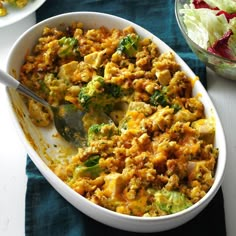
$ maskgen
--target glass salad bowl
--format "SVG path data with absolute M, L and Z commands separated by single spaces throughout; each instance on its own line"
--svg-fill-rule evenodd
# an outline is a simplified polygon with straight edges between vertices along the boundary
M 209 38 L 215 37 L 218 32 L 214 32 L 220 27 L 221 20 L 224 21 L 223 16 L 215 21 L 217 25 L 214 26 L 212 22 L 214 22 L 213 19 L 208 19 L 212 24 L 212 32 L 204 28 L 205 22 L 202 24 L 201 20 L 203 21 L 203 17 L 200 17 L 200 14 L 195 16 L 191 13 L 186 18 L 186 7 L 188 8 L 187 11 L 189 10 L 190 2 L 194 2 L 189 0 L 175 0 L 175 13 L 177 22 L 180 29 L 184 38 L 191 49 L 196 55 L 206 66 L 212 70 L 218 75 L 222 77 L 227 79 L 236 80 L 236 56 L 228 55 L 227 54 L 229 51 L 226 32 L 217 43 L 218 50 L 219 50 L 224 54 L 226 54 L 226 58 L 211 51 L 216 50 L 211 48 L 205 49 L 201 46 L 204 40 L 209 44 Z M 210 10 L 205 5 L 203 11 Z M 214 12 L 216 15 L 218 10 L 214 8 Z M 234 20 L 236 23 L 236 18 L 234 13 Z M 209 1 L 205 1 L 204 4 L 207 2 Z M 206 16 L 209 17 L 209 14 Z M 236 7 L 235 10 L 236 13 Z

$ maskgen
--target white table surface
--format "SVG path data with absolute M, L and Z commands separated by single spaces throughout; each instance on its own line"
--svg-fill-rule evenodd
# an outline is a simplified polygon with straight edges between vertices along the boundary
M 0 169 L 0 236 L 24 236 L 24 221 L 25 197 L 27 178 L 25 171 L 26 159 L 26 152 L 22 143 L 19 139 L 17 134 L 11 121 L 7 109 L 5 99 L 6 101 L 5 88 L 0 84 L 0 162 L 1 160 Z M 235 103 L 236 99 L 236 82 L 219 78 L 212 71 L 207 70 L 208 90 L 210 96 L 220 116 L 224 129 L 227 142 L 227 160 L 225 177 L 222 185 L 224 195 L 227 236 L 236 236 L 236 206 L 235 202 L 236 196 L 236 155 L 235 157 L 236 149 L 236 107 Z M 11 46 L 20 34 L 30 26 L 35 23 L 35 14 L 33 14 L 14 25 L 6 28 L 0 29 L 0 67 L 5 69 L 6 56 Z

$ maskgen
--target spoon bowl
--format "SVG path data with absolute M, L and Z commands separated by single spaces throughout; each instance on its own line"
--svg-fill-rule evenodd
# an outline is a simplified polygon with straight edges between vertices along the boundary
M 58 132 L 64 139 L 70 143 L 71 143 L 76 146 L 86 146 L 87 142 L 87 133 L 84 127 L 83 120 L 83 119 L 85 112 L 82 111 L 78 109 L 72 104 L 64 104 L 57 107 L 55 107 L 51 106 L 51 110 L 53 113 L 54 123 L 56 128 Z
M 72 144 L 76 146 L 85 146 L 87 142 L 87 133 L 84 127 L 83 121 L 83 117 L 85 112 L 80 110 L 72 104 L 64 104 L 57 107 L 52 106 L 47 102 L 36 94 L 33 91 L 26 87 L 17 80 L 2 70 L 0 68 L 0 83 L 12 88 L 24 95 L 28 96 L 37 102 L 46 107 L 51 111 L 53 118 L 55 126 L 59 134 L 67 141 Z

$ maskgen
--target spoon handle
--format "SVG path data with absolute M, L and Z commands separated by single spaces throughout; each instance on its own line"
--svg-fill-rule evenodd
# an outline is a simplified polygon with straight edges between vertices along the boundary
M 18 87 L 15 89 L 19 92 L 20 92 L 25 95 L 29 97 L 43 105 L 43 106 L 50 107 L 48 103 L 44 100 L 41 98 L 36 94 L 32 91 L 20 83 L 19 83 Z
M 9 87 L 13 88 L 19 92 L 20 92 L 25 95 L 33 99 L 38 102 L 47 107 L 49 107 L 49 104 L 32 91 L 23 85 L 17 80 L 5 72 L 1 69 L 0 70 L 0 83 L 1 83 Z
M 21 83 L 8 74 L 1 69 L 0 70 L 0 83 L 1 83 L 7 86 L 12 88 L 17 89 L 17 88 L 19 85 Z

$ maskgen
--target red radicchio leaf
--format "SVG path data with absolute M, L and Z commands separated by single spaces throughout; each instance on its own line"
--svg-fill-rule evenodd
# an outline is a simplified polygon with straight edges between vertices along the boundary
M 220 11 L 216 14 L 218 16 L 222 14 L 224 14 L 227 19 L 228 22 L 231 21 L 229 20 L 235 17 L 236 17 L 236 13 L 228 13 L 222 10 Z
M 236 58 L 233 54 L 232 56 L 232 52 L 229 48 L 228 45 L 228 41 L 231 35 L 233 35 L 233 34 L 232 30 L 229 30 L 223 35 L 221 39 L 218 40 L 212 45 L 213 46 L 208 48 L 208 51 L 212 53 L 228 59 L 235 60 L 236 60 Z
M 193 0 L 194 7 L 197 9 L 202 8 L 206 8 L 214 10 L 219 10 L 217 7 L 213 8 L 208 5 L 204 0 Z

